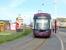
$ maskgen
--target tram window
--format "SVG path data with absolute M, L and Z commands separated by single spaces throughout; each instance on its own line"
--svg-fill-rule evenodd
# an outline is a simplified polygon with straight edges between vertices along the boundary
M 36 19 L 35 29 L 40 29 L 44 30 L 45 29 L 49 29 L 51 27 L 49 26 L 50 24 L 49 20 L 45 19 L 46 20 L 42 19 Z

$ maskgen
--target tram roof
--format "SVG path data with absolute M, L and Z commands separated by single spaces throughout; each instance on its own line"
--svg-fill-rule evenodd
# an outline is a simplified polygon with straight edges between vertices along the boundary
M 34 14 L 34 19 L 41 16 L 45 16 L 50 19 L 51 19 L 51 18 L 50 14 L 46 13 L 36 13 L 38 14 Z

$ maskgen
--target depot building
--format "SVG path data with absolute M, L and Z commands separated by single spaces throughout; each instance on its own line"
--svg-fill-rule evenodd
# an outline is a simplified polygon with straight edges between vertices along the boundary
M 3 32 L 7 30 L 10 30 L 10 24 L 8 20 L 0 20 L 0 32 Z

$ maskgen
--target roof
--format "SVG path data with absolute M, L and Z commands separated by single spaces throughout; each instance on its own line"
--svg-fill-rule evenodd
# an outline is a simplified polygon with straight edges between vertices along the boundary
M 66 18 L 57 18 L 57 20 L 62 22 L 66 22 Z
M 0 20 L 0 22 L 4 22 L 9 23 L 9 21 L 7 20 Z
M 45 16 L 50 19 L 51 19 L 51 18 L 50 14 L 46 13 L 36 13 L 38 14 L 34 14 L 34 19 L 41 16 Z

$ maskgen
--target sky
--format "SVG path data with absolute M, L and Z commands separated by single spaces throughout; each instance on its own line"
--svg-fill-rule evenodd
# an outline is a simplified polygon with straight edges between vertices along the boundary
M 66 1 L 64 0 L 0 0 L 0 20 L 8 20 L 12 22 L 15 22 L 16 21 L 16 17 L 20 16 L 18 15 L 20 14 L 23 19 L 23 22 L 27 24 L 28 24 L 33 21 L 33 17 L 35 13 L 42 12 L 51 14 L 51 16 L 54 20 L 54 18 L 63 17 L 65 18 L 66 16 Z M 39 11 L 40 10 L 42 11 Z

